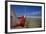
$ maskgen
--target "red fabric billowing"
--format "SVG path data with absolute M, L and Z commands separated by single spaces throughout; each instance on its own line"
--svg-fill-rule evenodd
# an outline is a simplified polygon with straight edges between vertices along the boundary
M 18 16 L 19 21 L 18 19 L 17 26 L 21 26 L 24 27 L 25 23 L 25 17 L 23 16 L 19 17 Z

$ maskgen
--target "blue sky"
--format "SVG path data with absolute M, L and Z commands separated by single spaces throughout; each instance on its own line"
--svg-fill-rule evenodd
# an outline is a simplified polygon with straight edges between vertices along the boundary
M 25 15 L 28 16 L 41 16 L 42 10 L 41 11 L 42 7 L 40 6 L 30 6 L 18 5 L 11 5 L 11 11 L 15 12 L 16 16 L 21 16 Z

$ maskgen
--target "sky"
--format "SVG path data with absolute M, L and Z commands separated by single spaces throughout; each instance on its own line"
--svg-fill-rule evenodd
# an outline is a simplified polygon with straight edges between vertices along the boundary
M 11 5 L 10 9 L 11 7 L 11 11 L 15 12 L 16 16 L 25 16 L 23 15 L 30 16 L 41 16 L 42 11 L 42 7 L 40 6 L 31 6 L 19 5 Z

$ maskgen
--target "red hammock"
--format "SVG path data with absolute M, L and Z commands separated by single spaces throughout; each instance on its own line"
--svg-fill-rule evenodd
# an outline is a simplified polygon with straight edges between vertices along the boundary
M 18 16 L 19 21 L 18 19 L 17 26 L 21 26 L 24 27 L 25 23 L 25 17 L 23 16 L 19 17 Z

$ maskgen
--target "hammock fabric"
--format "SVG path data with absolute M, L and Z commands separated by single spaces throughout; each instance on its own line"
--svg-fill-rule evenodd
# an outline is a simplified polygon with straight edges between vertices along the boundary
M 16 26 L 20 26 L 24 27 L 25 23 L 25 18 L 26 17 L 22 16 L 17 18 L 20 19 L 18 21 L 16 25 Z

